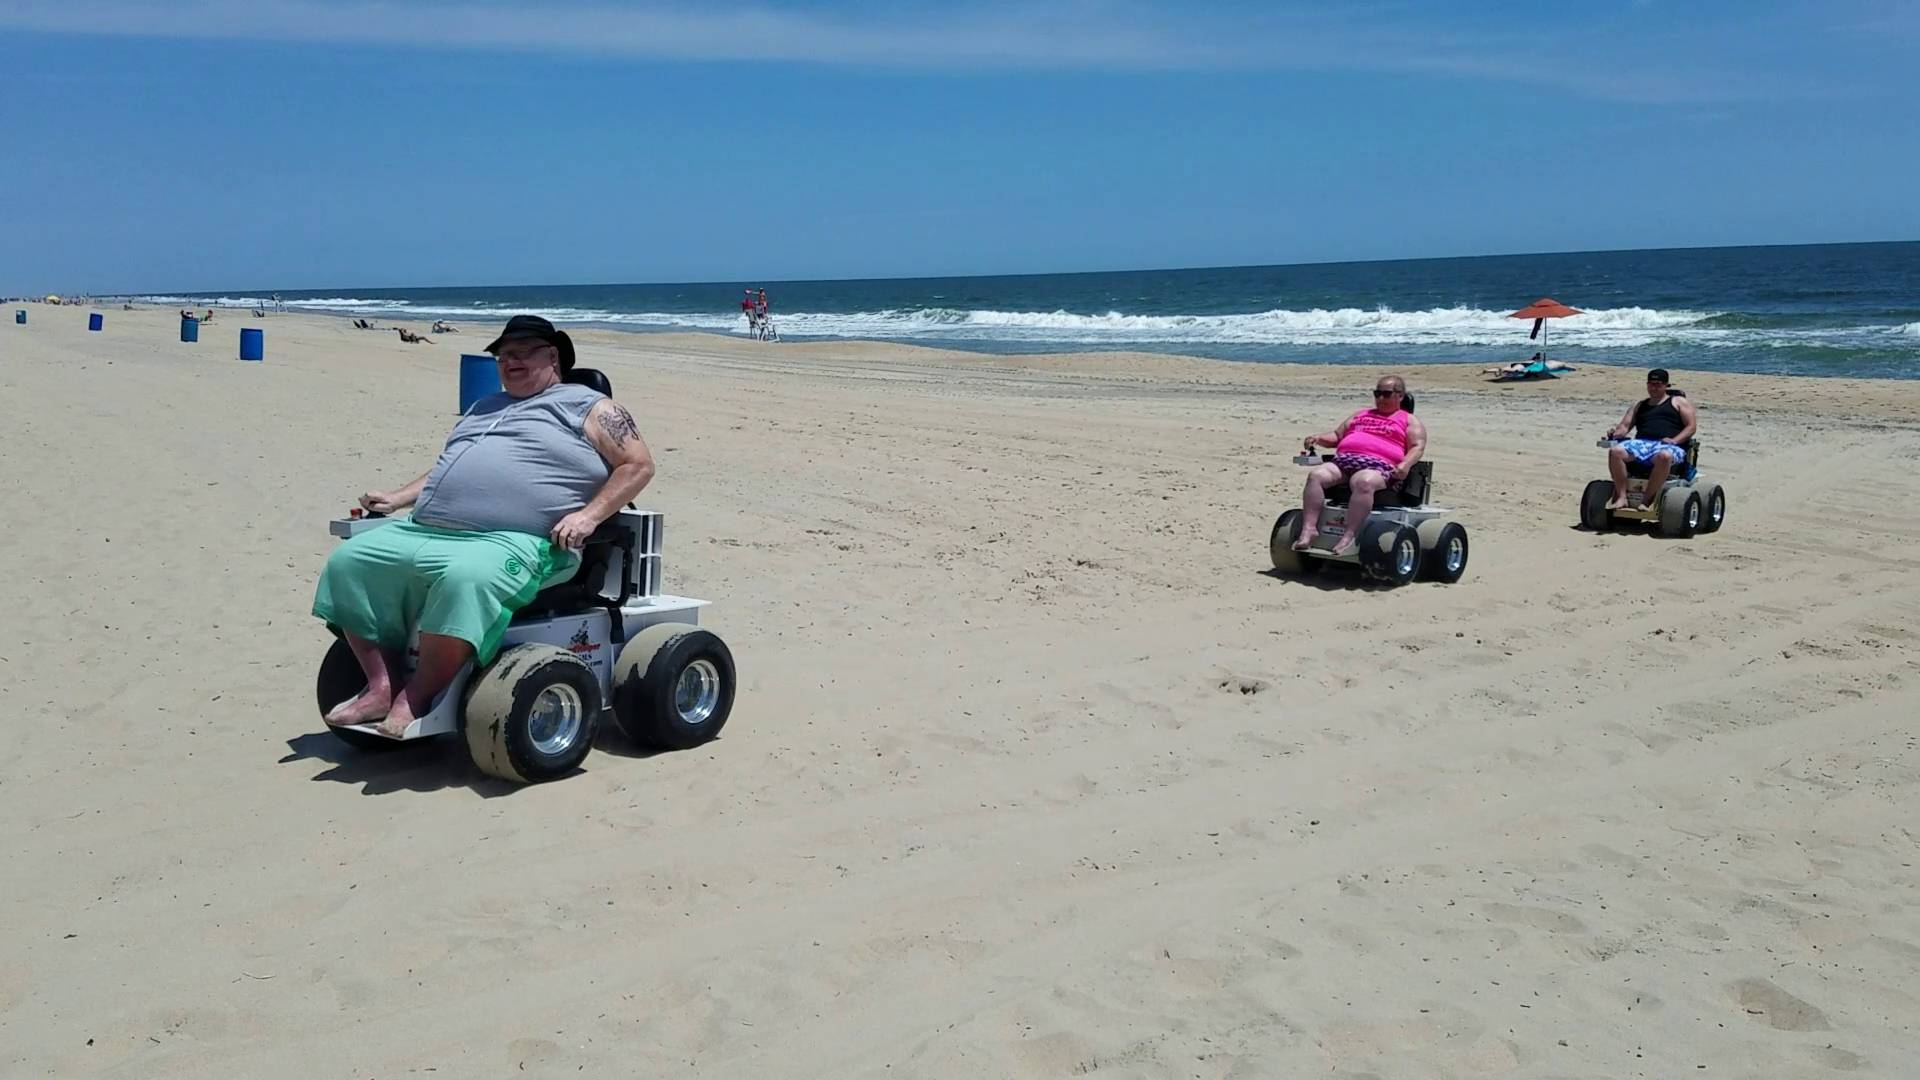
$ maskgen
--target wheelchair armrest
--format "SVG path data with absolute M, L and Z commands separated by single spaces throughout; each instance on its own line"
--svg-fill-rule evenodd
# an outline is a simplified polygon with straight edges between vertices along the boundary
M 333 519 L 329 522 L 328 529 L 330 535 L 343 539 L 347 539 L 369 530 L 394 522 L 399 519 L 386 515 L 367 515 L 356 517 L 346 517 Z

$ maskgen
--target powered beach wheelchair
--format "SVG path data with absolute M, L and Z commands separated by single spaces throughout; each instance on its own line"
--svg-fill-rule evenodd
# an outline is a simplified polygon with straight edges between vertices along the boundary
M 1657 495 L 1644 508 L 1640 505 L 1649 478 L 1650 466 L 1636 461 L 1628 461 L 1628 506 L 1608 509 L 1613 485 L 1610 479 L 1591 480 L 1584 490 L 1580 502 L 1581 525 L 1595 531 L 1607 531 L 1622 525 L 1654 524 L 1665 537 L 1684 537 L 1719 531 L 1727 512 L 1727 497 L 1722 486 L 1699 475 L 1700 442 L 1693 438 L 1685 446 L 1687 462 L 1672 469 Z M 1603 438 L 1595 445 L 1610 449 L 1618 440 Z
M 1685 443 L 1686 462 L 1672 469 L 1657 494 L 1642 507 L 1652 465 L 1628 460 L 1627 507 L 1608 509 L 1613 487 L 1611 479 L 1592 480 L 1583 491 L 1580 503 L 1580 524 L 1593 531 L 1608 531 L 1622 524 L 1641 525 L 1653 523 L 1665 537 L 1690 537 L 1698 533 L 1714 533 L 1722 527 L 1727 509 L 1727 497 L 1722 486 L 1701 476 L 1699 470 L 1702 448 L 1697 437 Z M 1610 449 L 1618 441 L 1604 436 L 1596 445 Z M 1670 389 L 1669 394 L 1684 396 L 1680 390 Z
M 1467 529 L 1451 519 L 1452 510 L 1428 504 L 1433 489 L 1431 461 L 1415 463 L 1401 486 L 1380 491 L 1365 522 L 1347 522 L 1348 486 L 1343 484 L 1327 488 L 1319 529 L 1311 546 L 1302 552 L 1294 549 L 1304 522 L 1304 511 L 1296 507 L 1281 513 L 1270 532 L 1270 554 L 1274 570 L 1286 574 L 1303 575 L 1315 573 L 1330 562 L 1357 565 L 1367 576 L 1398 587 L 1419 578 L 1451 584 L 1463 577 L 1470 552 Z M 1306 452 L 1295 458 L 1294 463 L 1312 468 L 1333 460 L 1334 454 Z M 1356 548 L 1338 556 L 1331 552 L 1352 527 L 1360 531 Z M 1410 393 L 1403 398 L 1402 407 L 1411 413 L 1415 401 Z
M 629 508 L 603 523 L 584 543 L 580 567 L 567 581 L 547 587 L 513 617 L 496 658 L 484 667 L 469 661 L 439 698 L 396 739 L 371 724 L 327 728 L 357 750 L 380 751 L 438 735 L 459 732 L 475 765 L 487 775 L 519 783 L 539 782 L 570 774 L 588 754 L 601 724 L 608 714 L 634 744 L 655 749 L 685 749 L 717 737 L 728 718 L 735 693 L 735 669 L 729 649 L 717 635 L 698 626 L 699 610 L 710 602 L 662 593 L 662 514 Z M 316 679 L 316 701 L 322 716 L 365 689 L 365 674 L 344 640 L 336 640 L 323 658 Z M 355 510 L 351 516 L 331 521 L 328 532 L 344 539 L 391 521 Z M 575 368 L 566 379 L 611 394 L 605 375 L 592 369 Z M 409 666 L 417 660 L 417 642 L 406 652 Z

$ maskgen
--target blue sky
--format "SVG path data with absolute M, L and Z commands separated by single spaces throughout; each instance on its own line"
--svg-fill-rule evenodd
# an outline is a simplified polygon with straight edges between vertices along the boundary
M 1 292 L 726 280 L 999 273 L 1301 262 L 1563 250 L 1920 238 L 1920 77 L 1920 5 L 1906 2 L 1594 2 L 1543 15 L 1540 4 L 1036 2 L 705 4 L 477 0 L 6 0 L 0 7 Z

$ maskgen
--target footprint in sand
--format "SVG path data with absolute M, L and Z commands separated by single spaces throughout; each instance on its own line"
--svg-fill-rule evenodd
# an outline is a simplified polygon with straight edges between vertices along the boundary
M 1581 920 L 1570 914 L 1543 908 L 1489 902 L 1484 908 L 1485 913 L 1492 921 L 1514 925 L 1520 925 L 1555 933 L 1582 933 L 1587 929 Z
M 540 1065 L 550 1063 L 560 1057 L 563 1052 L 559 1044 L 551 1040 L 542 1038 L 517 1038 L 507 1044 L 506 1053 L 508 1063 L 523 1071 L 530 1065 Z
M 1790 1031 L 1829 1030 L 1829 1022 L 1821 1010 L 1783 990 L 1765 978 L 1748 978 L 1730 984 L 1728 989 L 1736 1004 L 1751 1018 L 1779 1030 Z
M 1814 1062 L 1827 1068 L 1842 1071 L 1858 1071 L 1868 1066 L 1870 1062 L 1860 1055 L 1837 1047 L 1828 1046 L 1809 1049 L 1808 1055 Z

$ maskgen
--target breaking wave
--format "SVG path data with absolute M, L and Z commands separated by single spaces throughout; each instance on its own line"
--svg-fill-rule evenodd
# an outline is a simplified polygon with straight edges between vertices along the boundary
M 1142 315 L 1112 311 L 1102 314 L 931 307 L 842 313 L 774 311 L 775 324 L 783 336 L 895 340 L 986 341 L 1049 345 L 1512 345 L 1523 323 L 1501 312 L 1462 307 L 1397 312 L 1391 308 L 1279 309 L 1247 314 Z M 740 331 L 744 323 L 737 313 L 669 312 L 627 312 L 571 307 L 418 304 L 404 299 L 325 297 L 282 301 L 285 308 L 369 316 L 478 319 L 532 310 L 557 322 L 641 328 Z M 1549 331 L 1553 343 L 1627 348 L 1682 334 L 1702 339 L 1735 334 L 1704 325 L 1715 313 L 1628 308 L 1589 310 L 1577 323 L 1555 323 Z M 144 302 L 249 307 L 273 303 L 267 298 L 248 296 L 188 297 L 146 295 Z

